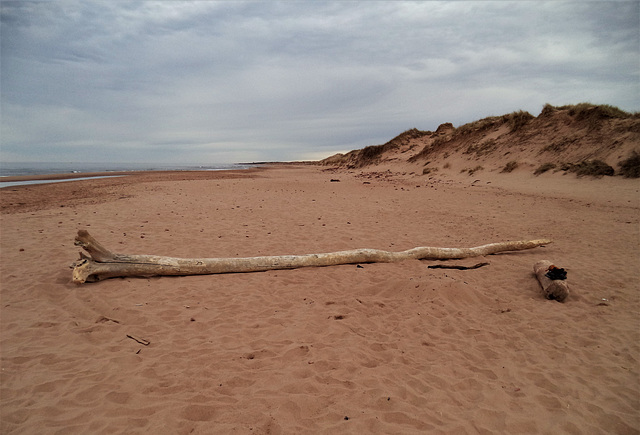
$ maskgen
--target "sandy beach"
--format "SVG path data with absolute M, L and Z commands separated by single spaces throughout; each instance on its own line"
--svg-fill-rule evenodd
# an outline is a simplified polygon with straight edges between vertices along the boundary
M 615 177 L 592 179 L 548 173 L 536 178 L 529 172 L 484 171 L 471 176 L 452 169 L 424 175 L 391 167 L 385 170 L 345 169 L 307 165 L 284 165 L 242 171 L 139 173 L 122 177 L 5 188 L 0 191 L 0 259 L 1 309 L 0 432 L 4 434 L 298 434 L 302 433 L 469 434 L 640 434 L 640 181 Z M 535 249 L 462 260 L 364 264 L 251 273 L 180 277 L 118 278 L 80 285 L 72 284 L 70 264 L 79 257 L 73 240 L 78 230 L 86 230 L 114 252 L 182 257 L 234 257 L 318 253 L 363 248 L 400 251 L 419 246 L 470 247 L 501 241 L 549 238 L 553 243 Z M 564 303 L 544 299 L 532 265 L 545 258 L 566 269 L 571 293 Z M 480 262 L 490 265 L 473 270 L 429 269 L 434 263 L 470 266 Z

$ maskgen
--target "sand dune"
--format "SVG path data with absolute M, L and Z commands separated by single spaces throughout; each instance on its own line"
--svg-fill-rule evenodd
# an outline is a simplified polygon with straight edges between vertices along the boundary
M 183 174 L 144 175 L 12 188 L 2 192 L 1 251 L 1 432 L 7 434 L 196 433 L 459 433 L 606 433 L 631 434 L 640 432 L 638 284 L 640 186 L 637 180 L 610 178 L 598 180 L 485 171 L 473 176 L 445 172 L 424 176 L 406 171 L 329 169 L 311 166 L 288 166 L 235 174 L 210 173 L 185 179 Z M 467 247 L 498 241 L 548 237 L 555 241 L 544 248 L 459 261 L 454 264 L 491 263 L 476 270 L 427 269 L 432 262 L 413 261 L 208 276 L 112 279 L 79 286 L 71 285 L 69 264 L 78 257 L 72 240 L 82 228 L 118 252 L 193 257 L 299 254 L 365 247 L 399 251 L 417 246 Z M 564 304 L 544 299 L 531 267 L 539 259 L 548 259 L 567 269 L 572 294 Z
M 321 162 L 326 165 L 348 168 L 369 168 L 373 166 L 389 168 L 401 167 L 417 173 L 434 173 L 440 170 L 448 172 L 465 173 L 471 176 L 482 171 L 541 173 L 548 172 L 583 175 L 619 175 L 639 177 L 640 143 L 640 113 L 627 113 L 613 106 L 583 103 L 575 105 L 555 107 L 547 104 L 537 117 L 523 111 L 497 116 L 491 116 L 455 128 L 451 123 L 443 123 L 434 131 L 422 131 L 415 128 L 408 130 L 382 145 L 376 145 L 329 157 Z M 625 167 L 631 159 L 633 170 Z

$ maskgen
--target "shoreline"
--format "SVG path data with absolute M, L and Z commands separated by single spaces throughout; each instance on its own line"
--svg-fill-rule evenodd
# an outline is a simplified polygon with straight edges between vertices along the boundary
M 56 180 L 67 179 L 71 180 L 79 178 L 89 178 L 113 176 L 138 175 L 150 173 L 157 175 L 162 175 L 176 173 L 199 173 L 237 171 L 244 171 L 257 168 L 257 167 L 221 169 L 206 169 L 208 170 L 198 169 L 170 170 L 141 170 L 119 171 L 106 171 L 61 173 L 22 175 L 16 175 L 0 177 L 0 183 L 5 182 L 36 181 Z
M 116 176 L 135 175 L 147 172 L 165 173 L 176 172 L 181 172 L 179 171 L 99 171 L 97 172 L 88 172 L 66 173 L 37 174 L 31 175 L 17 175 L 0 177 L 0 183 L 5 182 L 36 181 L 58 180 L 67 179 L 72 180 L 80 178 L 91 178 L 111 176 Z
M 30 180 L 24 180 L 4 181 L 0 179 L 0 189 L 4 188 L 21 186 L 26 185 L 32 185 L 52 183 L 72 181 L 79 181 L 95 179 L 106 178 L 113 178 L 120 177 L 126 175 L 95 175 L 93 176 L 80 177 L 70 178 L 49 178 Z
M 6 175 L 0 176 L 0 183 L 5 182 L 11 182 L 43 180 L 73 179 L 86 177 L 109 176 L 119 176 L 135 174 L 153 173 L 160 174 L 191 172 L 196 172 L 243 171 L 262 168 L 273 167 L 302 166 L 310 165 L 314 166 L 318 165 L 318 162 L 301 161 L 297 162 L 241 162 L 232 164 L 204 166 L 176 166 L 175 168 L 161 169 L 153 169 L 152 166 L 164 166 L 162 165 L 150 165 L 150 169 L 125 169 L 103 170 L 87 170 L 79 171 L 75 170 L 59 171 L 47 173 L 40 173 L 16 175 Z M 121 166 L 117 164 L 113 166 Z
M 253 168 L 212 171 L 138 171 L 109 173 L 101 172 L 80 174 L 62 183 L 56 183 L 24 184 L 0 188 L 0 213 L 16 213 L 57 207 L 74 206 L 90 202 L 113 200 L 128 195 L 124 191 L 131 187 L 144 183 L 198 180 L 216 180 L 257 177 L 261 173 L 268 170 L 267 166 Z M 47 181 L 66 179 L 57 174 L 35 176 L 22 176 L 10 177 L 18 181 L 38 180 Z

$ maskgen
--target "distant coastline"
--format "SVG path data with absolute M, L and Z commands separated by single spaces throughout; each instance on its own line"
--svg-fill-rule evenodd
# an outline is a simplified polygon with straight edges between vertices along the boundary
M 0 188 L 28 185 L 103 178 L 119 177 L 141 172 L 208 171 L 221 171 L 240 170 L 254 168 L 255 164 L 242 163 L 234 164 L 188 165 L 147 164 L 127 163 L 49 163 L 41 162 L 33 163 L 19 162 L 15 163 L 0 163 Z
M 244 163 L 193 165 L 186 164 L 182 165 L 159 163 L 106 163 L 84 162 L 3 162 L 0 165 L 0 182 L 4 177 L 55 175 L 63 174 L 76 175 L 68 178 L 77 178 L 78 174 L 108 173 L 117 172 L 176 171 L 210 171 L 246 169 L 257 166 L 256 164 Z
M 121 177 L 125 175 L 97 175 L 95 176 L 76 177 L 70 178 L 56 178 L 28 179 L 17 181 L 0 181 L 0 189 L 8 187 L 13 187 L 18 186 L 40 184 L 53 183 L 73 181 L 77 181 L 93 179 Z M 16 179 L 13 177 L 5 177 L 9 179 L 14 180 Z

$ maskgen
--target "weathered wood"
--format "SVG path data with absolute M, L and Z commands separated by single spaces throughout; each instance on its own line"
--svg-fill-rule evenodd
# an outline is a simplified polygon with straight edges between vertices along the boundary
M 75 244 L 82 247 L 91 257 L 81 254 L 81 260 L 73 264 L 73 282 L 79 284 L 113 277 L 169 275 L 190 275 L 249 272 L 296 268 L 312 266 L 318 267 L 345 264 L 403 261 L 409 259 L 426 259 L 435 260 L 458 259 L 495 254 L 499 252 L 525 250 L 552 243 L 548 239 L 496 243 L 470 248 L 453 248 L 419 247 L 405 251 L 395 252 L 373 249 L 360 249 L 327 253 L 299 255 L 267 256 L 240 258 L 179 258 L 148 255 L 130 255 L 113 253 L 98 242 L 85 230 L 79 230 Z
M 547 299 L 556 300 L 562 302 L 569 296 L 569 288 L 566 280 L 552 280 L 545 275 L 549 270 L 550 266 L 554 266 L 552 262 L 547 260 L 541 260 L 534 264 L 534 271 L 539 282 Z

